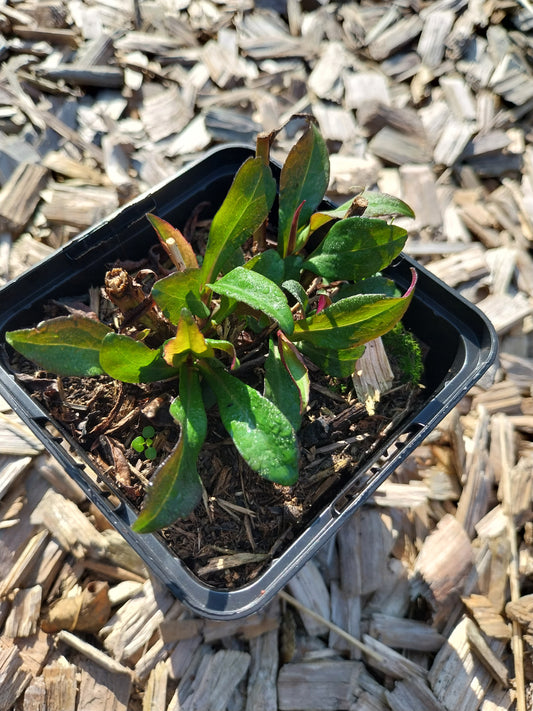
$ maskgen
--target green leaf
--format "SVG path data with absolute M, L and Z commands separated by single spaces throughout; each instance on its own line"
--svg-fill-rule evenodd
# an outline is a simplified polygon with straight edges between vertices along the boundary
M 164 380 L 175 377 L 178 372 L 178 368 L 169 366 L 163 358 L 161 349 L 153 350 L 143 343 L 127 336 L 110 332 L 103 340 L 100 355 L 100 361 L 103 371 L 115 379 L 123 382 L 134 383 L 146 383 Z
M 180 372 L 179 400 L 175 400 L 170 409 L 171 414 L 179 421 L 181 428 L 179 441 L 167 459 L 163 461 L 154 474 L 152 485 L 147 490 L 143 509 L 132 527 L 135 532 L 148 533 L 168 526 L 178 519 L 191 513 L 200 500 L 202 493 L 202 485 L 197 469 L 197 458 L 206 436 L 207 428 L 207 420 L 197 371 L 188 365 L 184 365 Z
M 294 381 L 283 363 L 277 345 L 270 339 L 269 346 L 269 353 L 265 361 L 264 396 L 280 409 L 291 424 L 296 432 L 301 426 L 301 400 L 299 391 Z
M 402 200 L 393 196 L 375 191 L 365 191 L 358 196 L 367 200 L 368 204 L 363 214 L 363 217 L 378 217 L 388 215 L 402 215 L 408 217 L 414 218 L 415 214 L 411 208 Z
M 304 267 L 328 280 L 344 279 L 354 281 L 373 275 L 391 263 L 401 251 L 407 238 L 407 233 L 404 229 L 376 219 L 353 217 L 339 221 L 334 224 L 321 244 L 304 263 Z
M 297 321 L 291 339 L 293 341 L 310 343 L 317 347 L 336 351 L 361 345 L 387 332 L 402 318 L 413 296 L 416 279 L 416 274 L 413 269 L 413 277 L 411 285 L 403 297 L 391 298 L 373 294 L 365 294 L 348 297 L 303 320 Z
M 299 281 L 301 274 L 303 262 L 303 258 L 299 255 L 289 255 L 283 260 L 284 264 L 284 280 L 292 280 Z
M 206 338 L 205 340 L 208 345 L 215 349 L 221 350 L 231 357 L 232 361 L 230 368 L 232 370 L 240 365 L 239 359 L 237 358 L 236 351 L 235 347 L 233 343 L 229 341 L 216 339 Z
M 302 342 L 298 344 L 299 350 L 326 373 L 337 378 L 347 377 L 353 374 L 356 361 L 363 355 L 365 348 L 364 344 L 353 348 L 335 349 L 322 348 L 309 342 Z
M 308 405 L 310 393 L 310 381 L 307 368 L 304 363 L 302 358 L 294 344 L 280 331 L 278 333 L 278 346 L 282 362 L 294 383 L 298 389 L 300 397 L 300 414 L 304 413 Z
M 213 349 L 208 345 L 204 337 L 189 311 L 184 308 L 178 322 L 176 336 L 166 341 L 163 347 L 163 358 L 168 365 L 173 366 L 180 363 L 184 356 L 191 354 L 199 358 L 214 357 Z
M 198 268 L 198 264 L 196 256 L 190 244 L 179 229 L 175 228 L 171 224 L 155 215 L 148 213 L 146 216 L 154 228 L 162 245 L 169 255 L 174 264 L 179 268 L 183 270 L 187 268 Z
M 295 213 L 300 204 L 304 202 L 297 224 L 301 226 L 308 222 L 312 214 L 323 198 L 329 182 L 329 158 L 326 144 L 315 125 L 309 121 L 307 128 L 302 136 L 290 151 L 282 169 L 280 179 L 278 249 L 283 257 L 287 257 L 292 221 Z
M 304 314 L 307 310 L 308 304 L 308 297 L 307 293 L 301 284 L 301 283 L 293 279 L 289 279 L 282 283 L 282 288 L 291 294 L 300 305 Z
M 284 261 L 280 256 L 277 251 L 270 249 L 260 253 L 244 264 L 245 268 L 250 269 L 261 274 L 280 286 L 283 279 L 285 266 Z
M 186 308 L 199 318 L 207 318 L 210 314 L 208 307 L 201 301 L 200 294 L 201 274 L 199 269 L 191 269 L 183 272 L 174 273 L 155 282 L 152 288 L 152 297 L 163 313 L 172 323 L 177 324 L 181 316 L 182 309 Z
M 347 297 L 359 294 L 378 294 L 390 297 L 400 296 L 401 294 L 394 281 L 379 274 L 358 281 L 353 284 L 343 284 L 339 289 L 337 293 L 333 295 L 333 301 L 338 301 Z
M 234 442 L 237 449 L 251 468 L 267 479 L 283 485 L 291 485 L 296 482 L 298 475 L 298 456 L 296 436 L 293 428 L 287 418 L 275 405 L 252 388 L 220 368 L 209 367 L 203 360 L 200 364 L 218 401 L 221 420 Z
M 100 352 L 103 340 L 112 330 L 100 322 L 89 318 L 73 316 L 66 316 L 43 321 L 33 328 L 7 332 L 5 336 L 8 343 L 25 357 L 37 364 L 38 368 L 63 376 L 96 376 L 104 372 L 100 364 Z
M 264 164 L 261 158 L 250 158 L 240 168 L 222 205 L 214 216 L 211 226 L 205 255 L 201 271 L 204 284 L 216 277 L 223 265 L 232 254 L 262 223 L 268 216 L 276 194 L 276 184 L 269 167 Z
M 251 307 L 264 313 L 278 322 L 281 328 L 290 335 L 294 327 L 293 317 L 285 295 L 276 284 L 259 273 L 242 267 L 237 267 L 219 279 L 213 284 L 206 285 L 217 293 L 244 303 Z

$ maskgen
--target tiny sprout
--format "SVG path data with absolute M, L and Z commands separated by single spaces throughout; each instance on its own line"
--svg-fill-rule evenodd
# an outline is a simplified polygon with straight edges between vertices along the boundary
M 139 453 L 144 453 L 146 459 L 153 460 L 157 457 L 157 451 L 153 446 L 153 438 L 155 434 L 155 429 L 151 426 L 147 426 L 143 428 L 142 434 L 134 438 L 131 444 L 132 448 Z

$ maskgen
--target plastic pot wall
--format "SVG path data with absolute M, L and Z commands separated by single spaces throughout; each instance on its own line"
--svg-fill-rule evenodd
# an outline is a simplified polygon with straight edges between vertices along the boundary
M 114 508 L 105 492 L 96 484 L 93 465 L 81 449 L 18 383 L 10 367 L 5 345 L 0 360 L 0 393 L 106 517 L 139 554 L 154 574 L 180 599 L 198 614 L 217 619 L 231 619 L 251 614 L 265 605 L 363 503 L 469 390 L 496 358 L 497 340 L 490 324 L 481 312 L 407 256 L 402 256 L 386 272 L 404 291 L 410 283 L 410 268 L 414 266 L 418 273 L 418 284 L 404 323 L 428 347 L 425 363 L 425 400 L 417 412 L 401 425 L 334 499 L 320 510 L 306 530 L 259 577 L 246 587 L 230 591 L 216 590 L 199 581 L 168 549 L 157 534 L 135 534 L 130 527 L 137 515 L 127 503 Z M 181 228 L 199 202 L 209 201 L 213 214 L 224 197 L 238 168 L 253 152 L 249 147 L 230 145 L 215 150 L 70 242 L 38 265 L 4 287 L 0 292 L 0 337 L 3 344 L 5 331 L 34 325 L 43 318 L 42 305 L 50 298 L 85 295 L 88 287 L 102 284 L 106 268 L 117 260 L 140 258 L 155 241 L 155 235 L 144 215 L 152 212 Z

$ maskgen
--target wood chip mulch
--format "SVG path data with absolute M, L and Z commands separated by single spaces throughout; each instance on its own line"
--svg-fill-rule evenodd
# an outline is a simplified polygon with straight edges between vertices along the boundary
M 533 395 L 533 129 L 533 7 L 528 0 L 454 0 L 377 2 L 165 0 L 0 0 L 0 283 L 5 283 L 101 218 L 217 143 L 251 141 L 258 129 L 273 129 L 295 112 L 313 112 L 332 152 L 331 197 L 341 199 L 359 184 L 402 196 L 415 210 L 406 251 L 481 308 L 493 322 L 500 338 L 500 361 L 378 491 L 262 613 L 232 623 L 196 619 L 148 574 L 140 561 L 70 483 L 4 403 L 0 409 L 0 711 L 160 709 L 167 711 L 345 711 L 496 711 L 533 709 Z

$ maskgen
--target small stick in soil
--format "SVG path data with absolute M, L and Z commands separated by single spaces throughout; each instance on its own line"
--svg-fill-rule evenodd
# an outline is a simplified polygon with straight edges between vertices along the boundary
M 305 613 L 324 625 L 348 642 L 370 657 L 374 658 L 377 662 L 383 662 L 384 660 L 382 656 L 354 637 L 341 628 L 314 611 L 302 604 L 294 597 L 282 590 L 277 595 L 300 611 Z

